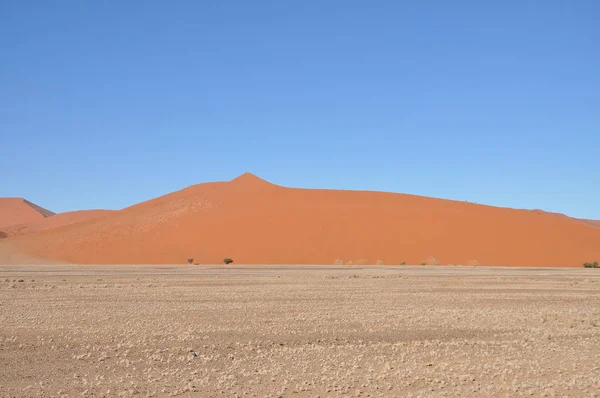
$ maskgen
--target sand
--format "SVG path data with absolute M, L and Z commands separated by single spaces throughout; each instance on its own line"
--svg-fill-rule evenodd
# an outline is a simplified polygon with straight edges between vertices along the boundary
M 17 224 L 23 224 L 33 222 L 38 222 L 55 214 L 22 198 L 0 198 L 0 230 L 4 227 Z
M 221 263 L 224 258 L 232 258 L 238 264 L 388 264 L 435 264 L 581 267 L 584 262 L 600 261 L 600 228 L 566 216 L 537 211 L 510 209 L 411 195 L 380 192 L 322 190 L 288 188 L 270 183 L 250 174 L 245 174 L 231 181 L 200 184 L 90 220 L 8 239 L 14 246 L 31 257 L 80 264 L 125 264 L 148 263 L 160 264 L 185 263 L 189 257 L 202 264 Z
M 111 210 L 81 210 L 79 211 L 65 212 L 63 213 L 55 214 L 33 221 L 0 227 L 0 233 L 3 233 L 5 238 L 41 231 L 53 229 L 86 221 L 103 217 L 114 212 Z
M 452 267 L 342 267 L 320 266 L 230 267 L 214 266 L 43 266 L 0 266 L 0 397 L 70 396 L 121 397 L 133 396 L 270 397 L 437 397 L 600 396 L 600 308 L 600 270 L 579 269 Z
M 600 228 L 600 220 L 589 220 L 585 219 L 587 220 L 581 220 L 588 224 L 594 226 L 598 228 Z

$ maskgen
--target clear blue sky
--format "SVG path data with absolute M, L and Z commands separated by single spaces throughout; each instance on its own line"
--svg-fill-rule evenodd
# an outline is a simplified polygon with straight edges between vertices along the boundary
M 260 1 L 50 1 L 0 0 L 0 196 L 21 196 L 57 212 L 90 208 L 120 208 L 201 182 L 232 179 L 246 170 L 284 186 L 394 191 L 519 208 L 540 208 L 600 220 L 600 0 L 500 1 Z

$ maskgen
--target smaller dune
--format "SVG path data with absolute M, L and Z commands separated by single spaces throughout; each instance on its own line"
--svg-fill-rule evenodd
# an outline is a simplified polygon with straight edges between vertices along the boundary
M 113 210 L 82 210 L 55 214 L 34 222 L 11 225 L 4 227 L 0 227 L 0 239 L 22 235 L 51 229 L 69 225 L 101 217 L 113 213 Z
M 0 198 L 0 231 L 4 227 L 20 224 L 34 223 L 45 219 L 54 215 L 54 213 L 22 198 Z

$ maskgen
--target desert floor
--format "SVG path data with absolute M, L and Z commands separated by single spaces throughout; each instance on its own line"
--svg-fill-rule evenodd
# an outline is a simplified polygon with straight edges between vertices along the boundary
M 352 396 L 367 397 L 453 396 L 502 397 L 529 396 L 600 396 L 600 270 L 582 269 L 447 267 L 186 266 L 0 266 L 0 397 L 59 396 L 100 396 L 301 397 Z

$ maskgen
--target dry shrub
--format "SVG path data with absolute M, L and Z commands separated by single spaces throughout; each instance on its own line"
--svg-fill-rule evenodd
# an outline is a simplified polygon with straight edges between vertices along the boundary
M 470 266 L 477 266 L 481 264 L 476 260 L 469 260 L 467 264 Z
M 437 259 L 433 257 L 432 257 L 427 260 L 427 264 L 432 265 L 438 265 L 439 263 Z
M 381 260 L 377 260 L 376 265 L 384 265 L 384 262 Z
M 334 265 L 343 265 L 344 263 L 345 262 L 341 259 L 337 259 L 334 261 Z

